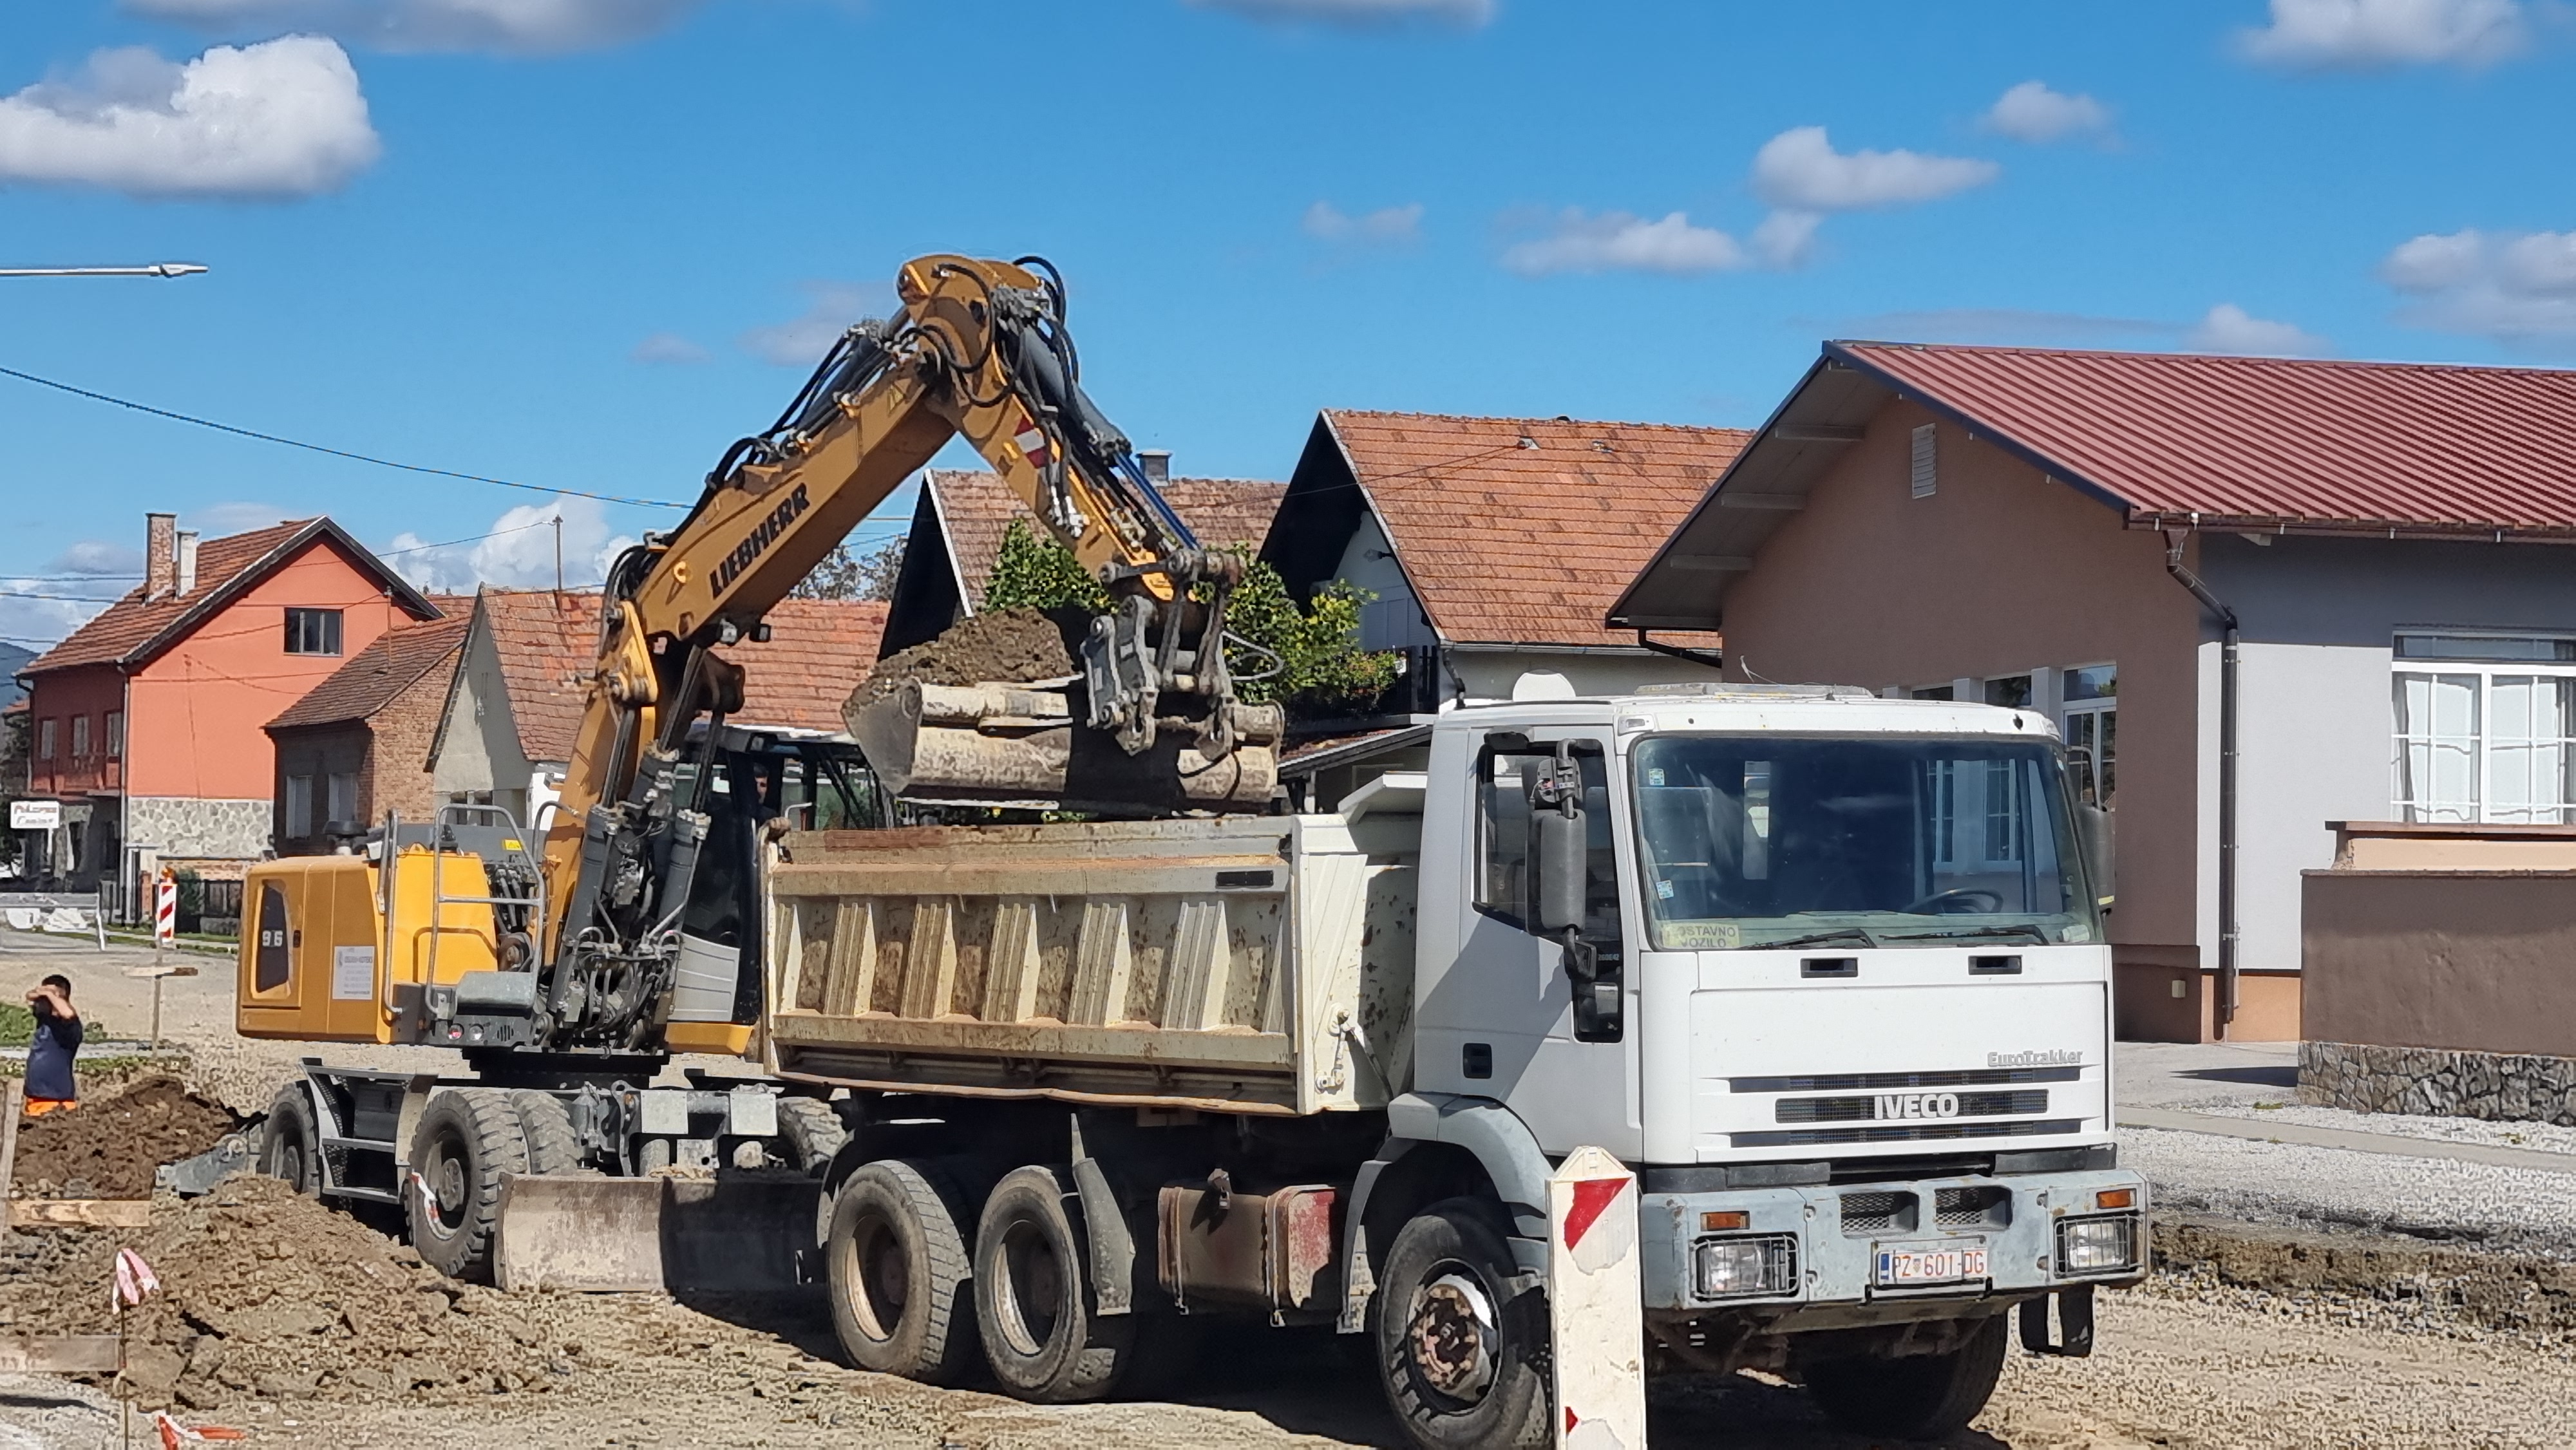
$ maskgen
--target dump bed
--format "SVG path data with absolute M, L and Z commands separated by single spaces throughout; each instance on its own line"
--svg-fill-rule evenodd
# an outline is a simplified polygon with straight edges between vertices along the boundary
M 1417 818 L 1396 814 L 1358 824 L 1338 814 L 790 834 L 767 882 L 775 912 L 765 1042 L 771 1069 L 786 1077 L 855 1086 L 1236 1112 L 1303 1114 L 1380 1106 L 1408 1083 Z

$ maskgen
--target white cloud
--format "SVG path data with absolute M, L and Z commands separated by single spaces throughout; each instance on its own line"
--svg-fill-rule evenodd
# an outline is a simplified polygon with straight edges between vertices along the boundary
M 2026 143 L 2043 144 L 2074 135 L 2107 133 L 2112 122 L 2110 109 L 2088 94 L 2064 94 L 2035 79 L 2010 87 L 1981 118 L 1984 129 Z
M 2270 0 L 2270 25 L 2237 32 L 2238 50 L 2250 60 L 2297 69 L 2370 69 L 2402 65 L 2447 64 L 2477 68 L 2524 50 L 2530 39 L 2522 7 L 2516 0 Z
M 2291 323 L 2254 317 L 2235 303 L 2221 303 L 2212 307 L 2186 335 L 2186 345 L 2197 351 L 2241 354 L 2287 356 L 2314 356 L 2328 351 L 2326 340 Z
M 1309 237 L 1337 244 L 1380 245 L 1408 245 L 1419 241 L 1425 207 L 1420 203 L 1386 207 L 1352 217 L 1326 201 L 1318 200 L 1307 209 L 1300 226 Z
M 2420 327 L 2518 341 L 2576 336 L 2576 232 L 2492 233 L 2467 229 L 2451 234 L 2418 236 L 2392 249 L 2379 268 L 2383 282 L 2417 300 L 2399 313 L 2401 320 Z
M 330 34 L 368 48 L 404 51 L 487 51 L 507 53 L 554 53 L 622 44 L 660 31 L 702 0 L 122 0 L 123 8 L 139 14 L 225 32 L 249 27 L 298 29 Z
M 372 163 L 381 151 L 356 74 L 339 45 L 316 36 L 289 36 L 245 47 L 216 47 L 181 65 L 141 48 L 102 50 L 72 79 L 32 85 L 0 101 L 0 181 L 97 187 L 153 197 L 283 197 L 334 191 Z
M 1795 211 L 1832 212 L 1908 205 L 1932 201 L 1994 181 L 2001 173 L 2000 165 L 1988 160 L 1927 155 L 1906 150 L 1835 152 L 1823 126 L 1806 126 L 1785 131 L 1765 143 L 1755 158 L 1751 180 L 1757 197 L 1776 208 Z
M 881 316 L 887 309 L 884 287 L 832 281 L 802 283 L 810 304 L 803 314 L 786 322 L 747 329 L 737 340 L 741 348 L 774 364 L 810 368 L 818 364 L 841 334 L 853 324 L 874 313 Z
M 597 586 L 618 554 L 637 542 L 632 537 L 612 533 L 597 500 L 566 495 L 555 501 L 513 507 L 495 519 L 485 537 L 460 543 L 430 545 L 409 530 L 396 534 L 383 550 L 387 563 L 414 586 L 432 592 L 468 592 L 483 584 L 507 588 L 546 588 L 556 584 L 556 536 L 551 520 L 561 516 L 563 579 L 568 587 Z
M 1641 271 L 1673 276 L 1743 269 L 1754 264 L 1752 254 L 1725 231 L 1694 225 L 1679 210 L 1653 222 L 1620 210 L 1593 215 L 1571 207 L 1557 215 L 1550 232 L 1506 247 L 1501 260 L 1506 269 L 1532 276 L 1566 272 Z
M 142 552 L 133 546 L 96 540 L 75 542 L 46 564 L 40 572 L 47 575 L 78 575 L 132 582 L 143 578 L 144 562 Z
M 1349 29 L 1372 29 L 1413 22 L 1431 22 L 1476 29 L 1490 22 L 1497 10 L 1496 0 L 1186 0 L 1192 7 L 1225 11 L 1258 21 L 1290 24 L 1313 23 Z
M 683 336 L 667 331 L 653 333 L 637 343 L 630 353 L 631 361 L 652 364 L 693 364 L 708 361 L 709 353 L 705 348 Z

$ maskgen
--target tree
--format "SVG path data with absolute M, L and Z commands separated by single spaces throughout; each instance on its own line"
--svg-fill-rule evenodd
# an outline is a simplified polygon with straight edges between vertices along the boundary
M 891 601 L 903 566 L 907 540 L 900 535 L 865 555 L 854 554 L 846 541 L 836 546 L 790 593 L 790 598 Z
M 1320 587 L 1304 610 L 1297 605 L 1272 565 L 1250 561 L 1228 609 L 1227 630 L 1245 645 L 1229 654 L 1240 697 L 1251 703 L 1285 703 L 1294 711 L 1363 708 L 1396 683 L 1400 666 L 1395 652 L 1362 650 L 1357 645 L 1360 609 L 1375 596 L 1338 580 Z M 1098 614 L 1110 606 L 1107 594 L 1060 542 L 1038 537 L 1017 519 L 1007 527 L 984 595 L 984 609 L 1079 607 Z

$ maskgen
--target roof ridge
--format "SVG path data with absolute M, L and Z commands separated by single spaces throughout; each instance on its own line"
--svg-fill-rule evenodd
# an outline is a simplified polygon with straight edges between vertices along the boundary
M 2499 374 L 2517 376 L 2562 377 L 2576 379 L 2576 368 L 2445 362 L 2401 359 L 2321 358 L 2183 350 L 2083 348 L 1843 338 L 1828 339 L 1835 346 L 1933 352 L 2217 362 L 2233 365 L 2274 366 L 2380 371 Z
M 1532 423 L 1571 426 L 1599 426 L 1699 433 L 1753 433 L 1755 429 L 1730 425 L 1663 422 L 1632 420 L 1576 418 L 1564 415 L 1546 417 L 1530 416 L 1440 413 L 1398 410 L 1337 408 L 1327 407 L 1321 411 L 1337 417 L 1415 418 L 1440 421 L 1525 424 Z

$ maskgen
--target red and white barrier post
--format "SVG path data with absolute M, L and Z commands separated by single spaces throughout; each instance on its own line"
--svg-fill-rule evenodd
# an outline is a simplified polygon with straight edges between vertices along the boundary
M 178 889 L 174 872 L 166 868 L 158 875 L 155 885 L 154 937 L 157 957 L 163 947 L 175 942 Z
M 1550 1179 L 1550 1313 L 1556 1400 L 1556 1445 L 1562 1450 L 1642 1450 L 1645 1445 L 1644 1341 L 1636 1177 L 1606 1151 L 1586 1145 L 1571 1153 Z

